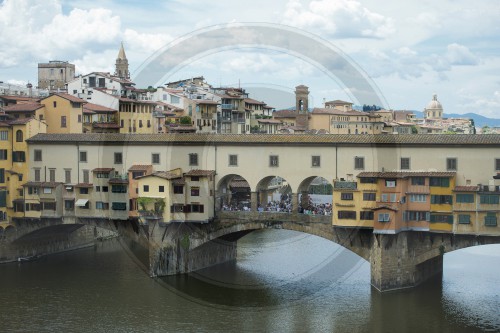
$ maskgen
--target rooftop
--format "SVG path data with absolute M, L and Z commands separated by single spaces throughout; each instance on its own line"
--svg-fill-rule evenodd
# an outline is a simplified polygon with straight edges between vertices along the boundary
M 289 145 L 367 145 L 386 146 L 403 145 L 407 146 L 434 145 L 458 146 L 481 145 L 500 147 L 500 134 L 477 135 L 465 134 L 448 135 L 444 134 L 400 134 L 396 135 L 386 134 L 371 135 L 339 134 L 310 135 L 306 134 L 248 134 L 244 135 L 236 134 L 182 133 L 145 134 L 101 133 L 69 134 L 54 134 L 40 133 L 26 140 L 29 143 L 34 144 L 39 143 L 69 144 L 73 145 L 79 143 L 114 144 L 142 145 L 147 144 L 181 144 L 206 145 L 210 143 L 234 144 Z

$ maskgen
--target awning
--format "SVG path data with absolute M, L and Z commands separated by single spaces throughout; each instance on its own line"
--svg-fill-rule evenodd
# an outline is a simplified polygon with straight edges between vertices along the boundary
M 78 199 L 75 204 L 78 207 L 82 207 L 86 205 L 89 200 L 87 199 Z

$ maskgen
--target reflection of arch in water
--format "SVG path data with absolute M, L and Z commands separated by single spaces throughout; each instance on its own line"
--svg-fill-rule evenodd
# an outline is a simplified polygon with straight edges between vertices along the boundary
M 273 175 L 262 178 L 258 183 L 256 187 L 257 199 L 257 206 L 259 210 L 270 211 L 282 211 L 291 212 L 293 208 L 293 195 L 292 186 L 282 177 Z
M 226 210 L 241 210 L 245 207 L 250 210 L 251 204 L 251 189 L 247 180 L 243 177 L 237 174 L 230 174 L 221 178 L 217 186 L 216 208 L 219 210 L 223 209 Z
M 299 213 L 318 213 L 322 215 L 331 215 L 333 199 L 333 184 L 324 178 L 317 176 L 312 176 L 303 180 L 300 184 L 297 191 L 299 208 Z

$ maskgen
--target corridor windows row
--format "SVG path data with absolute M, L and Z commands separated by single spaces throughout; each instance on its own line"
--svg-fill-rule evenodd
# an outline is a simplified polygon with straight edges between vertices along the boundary
M 357 216 L 357 212 L 355 211 L 338 211 L 337 214 L 338 219 L 347 219 L 356 220 Z M 372 211 L 361 211 L 360 214 L 360 220 L 373 220 L 374 218 L 374 212 Z
M 228 166 L 238 166 L 238 155 L 233 154 L 229 154 L 231 155 L 228 155 Z M 272 167 L 278 167 L 279 165 L 279 156 L 277 155 L 270 155 L 269 158 L 269 166 Z M 321 165 L 321 158 L 320 156 L 314 155 L 315 156 L 311 156 L 311 167 L 320 167 Z

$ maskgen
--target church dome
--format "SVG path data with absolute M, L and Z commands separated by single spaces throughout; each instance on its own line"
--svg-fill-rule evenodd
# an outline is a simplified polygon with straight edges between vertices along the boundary
M 426 107 L 427 110 L 431 109 L 437 110 L 435 109 L 441 110 L 443 109 L 441 104 L 437 99 L 437 95 L 435 94 L 434 93 L 433 98 L 428 104 Z

